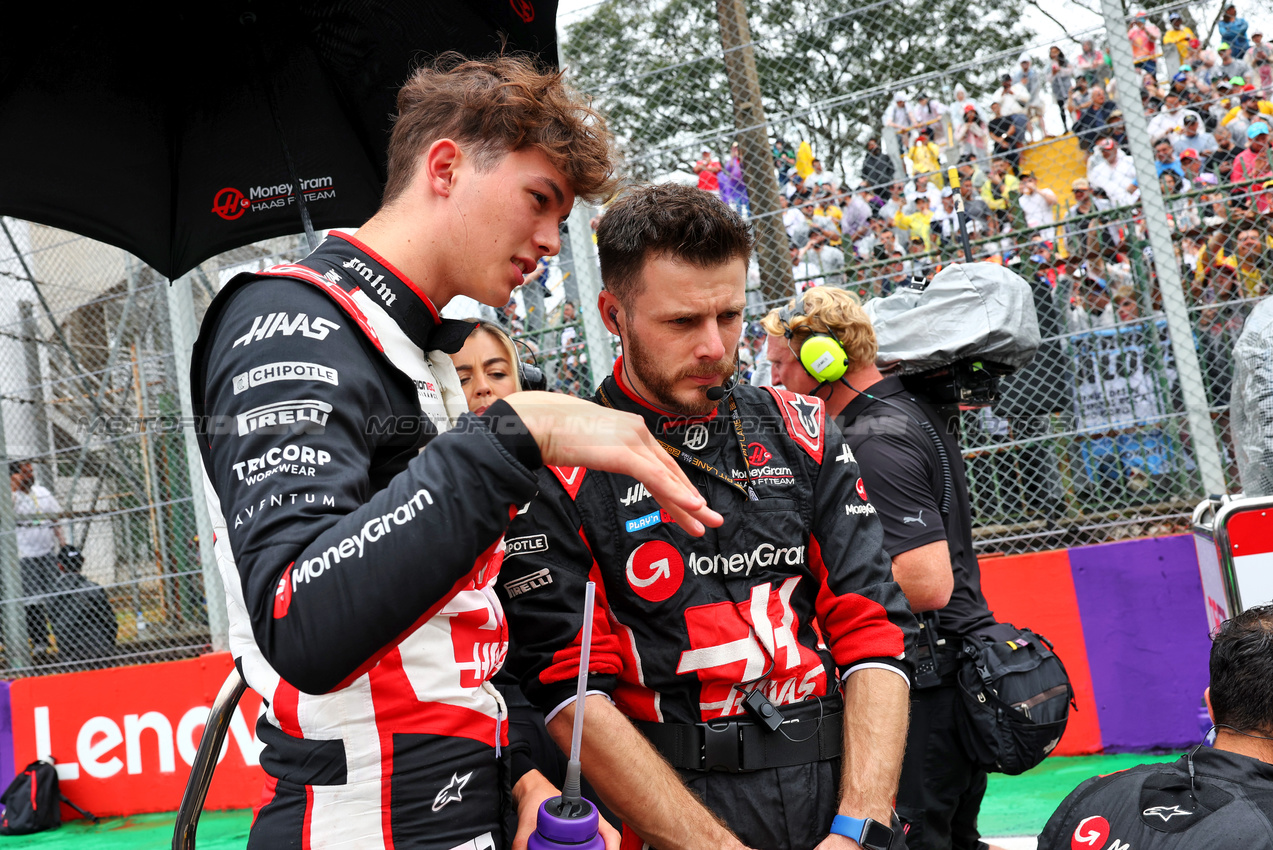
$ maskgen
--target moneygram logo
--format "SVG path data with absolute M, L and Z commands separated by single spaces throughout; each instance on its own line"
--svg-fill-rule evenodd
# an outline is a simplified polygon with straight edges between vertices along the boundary
M 684 560 L 676 548 L 664 541 L 649 541 L 634 549 L 627 559 L 625 572 L 627 580 L 635 593 L 648 602 L 662 602 L 672 596 L 680 587 L 684 578 L 685 566 Z
M 275 185 L 251 187 L 246 195 L 236 187 L 225 187 L 215 193 L 211 211 L 226 222 L 236 220 L 249 211 L 255 212 L 282 207 L 296 202 L 294 187 L 290 182 Z M 331 176 L 303 179 L 300 183 L 306 202 L 335 198 L 336 194 Z
M 797 566 L 805 564 L 805 549 L 804 545 L 793 547 L 777 547 L 770 543 L 762 543 L 748 553 L 701 555 L 690 553 L 688 565 L 697 576 L 719 574 L 723 575 L 743 573 L 749 577 L 755 567 L 765 568 L 778 565 Z
M 299 564 L 293 563 L 285 570 L 276 587 L 273 615 L 276 619 L 286 616 L 293 595 L 301 585 L 320 578 L 322 574 L 348 559 L 362 559 L 367 546 L 392 533 L 394 528 L 408 524 L 422 511 L 425 505 L 433 505 L 433 500 L 429 491 L 422 488 L 392 511 L 368 520 L 358 532 L 329 546 L 318 556 L 310 558 Z

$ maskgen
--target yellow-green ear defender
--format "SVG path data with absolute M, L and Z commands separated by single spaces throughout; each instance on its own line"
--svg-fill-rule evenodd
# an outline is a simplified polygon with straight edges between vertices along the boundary
M 799 359 L 806 371 L 821 383 L 829 383 L 837 381 L 846 373 L 849 361 L 841 343 L 832 337 L 824 334 L 817 334 L 809 337 L 803 344 L 799 353 Z
M 849 359 L 840 341 L 827 334 L 813 334 L 804 341 L 798 354 L 798 358 L 806 372 L 821 383 L 831 383 L 840 380 L 846 372 L 849 364 Z M 804 315 L 804 298 L 802 294 L 790 305 L 779 310 L 779 319 L 783 326 L 788 345 L 793 337 L 790 321 L 798 315 Z

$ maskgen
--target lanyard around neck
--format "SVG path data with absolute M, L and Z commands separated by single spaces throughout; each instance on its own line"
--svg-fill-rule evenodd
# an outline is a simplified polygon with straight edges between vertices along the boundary
M 750 501 L 758 501 L 752 482 L 752 473 L 746 450 L 746 439 L 736 401 L 731 392 L 729 399 L 729 408 L 736 438 L 738 442 L 747 476 L 747 484 L 744 486 L 709 463 L 688 450 L 673 445 L 655 436 L 656 440 L 668 454 L 678 461 L 699 469 L 718 479 L 740 492 Z M 616 408 L 603 388 L 598 388 L 598 394 L 605 407 Z

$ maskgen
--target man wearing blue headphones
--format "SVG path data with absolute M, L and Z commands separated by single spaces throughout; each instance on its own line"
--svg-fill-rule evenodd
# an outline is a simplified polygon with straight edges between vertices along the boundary
M 965 472 L 956 436 L 959 411 L 941 408 L 906 390 L 899 377 L 885 377 L 876 366 L 877 342 L 872 324 L 852 293 L 821 286 L 764 317 L 773 381 L 790 390 L 824 399 L 831 422 L 842 430 L 847 450 L 859 459 L 866 493 L 879 514 L 894 575 L 916 613 L 923 612 L 916 673 L 911 692 L 911 719 L 896 809 L 907 830 L 907 847 L 928 850 L 977 850 L 983 848 L 976 822 L 988 775 L 965 754 L 956 728 L 960 637 L 995 623 L 981 590 L 979 569 L 971 538 L 971 513 Z

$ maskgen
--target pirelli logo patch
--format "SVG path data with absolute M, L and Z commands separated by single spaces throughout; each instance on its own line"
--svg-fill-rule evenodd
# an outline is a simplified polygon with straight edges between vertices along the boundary
M 552 583 L 552 577 L 548 569 L 544 568 L 526 576 L 511 581 L 504 584 L 504 588 L 510 598 L 515 598 L 540 587 L 546 586 Z

